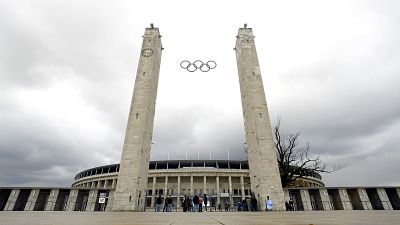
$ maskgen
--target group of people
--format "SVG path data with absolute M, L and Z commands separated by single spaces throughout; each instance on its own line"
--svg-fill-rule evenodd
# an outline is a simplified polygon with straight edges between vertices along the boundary
M 182 201 L 183 211 L 184 212 L 202 212 L 203 210 L 203 204 L 204 206 L 204 212 L 207 212 L 208 199 L 206 194 L 204 194 L 203 197 L 196 195 L 195 195 L 191 198 L 185 195 Z
M 258 211 L 258 204 L 257 199 L 253 197 L 248 202 L 245 198 L 241 201 L 238 200 L 234 205 L 234 207 L 233 209 L 237 211 Z M 226 201 L 224 202 L 225 206 L 225 211 L 230 211 L 231 208 L 230 207 L 231 205 L 229 201 Z M 221 212 L 221 206 L 219 203 L 218 208 Z
M 172 212 L 172 199 L 170 195 L 166 197 L 164 201 L 164 206 L 162 211 L 165 212 Z M 159 195 L 156 200 L 156 205 L 155 210 L 156 212 L 160 212 L 162 203 L 162 197 L 163 196 Z
M 286 211 L 294 211 L 295 210 L 294 207 L 294 202 L 292 198 L 290 198 L 289 202 L 286 201 L 285 203 Z
M 203 212 L 203 206 L 206 213 L 209 200 L 206 194 L 204 194 L 203 197 L 196 195 L 192 197 L 185 195 L 182 201 L 183 212 Z M 237 201 L 234 205 L 234 209 L 238 211 L 258 211 L 258 202 L 256 198 L 252 197 L 248 202 L 245 198 L 241 201 Z M 173 201 L 171 195 L 168 195 L 164 200 L 164 206 L 162 210 L 164 212 L 172 212 L 172 205 Z M 160 194 L 155 201 L 156 204 L 155 209 L 156 213 L 161 211 L 162 202 L 162 197 Z M 291 197 L 289 202 L 285 201 L 286 211 L 293 211 L 294 209 L 293 205 L 294 203 Z M 272 211 L 272 201 L 268 195 L 265 201 L 266 209 L 268 211 Z M 227 199 L 224 203 L 225 211 L 230 211 L 231 207 L 230 203 Z M 218 210 L 221 211 L 223 210 L 220 202 L 218 205 Z

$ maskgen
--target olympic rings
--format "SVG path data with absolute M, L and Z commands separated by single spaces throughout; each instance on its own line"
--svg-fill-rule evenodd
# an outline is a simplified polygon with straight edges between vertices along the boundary
M 212 69 L 216 68 L 217 65 L 215 61 L 210 60 L 205 63 L 202 62 L 204 61 L 198 60 L 197 60 L 192 63 L 191 63 L 187 60 L 185 60 L 180 63 L 181 68 L 185 69 L 190 72 L 194 72 L 198 69 L 203 72 L 207 72 Z

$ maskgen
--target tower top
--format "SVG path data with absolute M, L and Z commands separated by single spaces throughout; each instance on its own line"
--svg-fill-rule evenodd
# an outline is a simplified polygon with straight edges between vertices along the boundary
M 244 23 L 243 27 L 241 28 L 239 28 L 238 34 L 247 34 L 252 35 L 252 28 L 249 28 L 247 23 Z

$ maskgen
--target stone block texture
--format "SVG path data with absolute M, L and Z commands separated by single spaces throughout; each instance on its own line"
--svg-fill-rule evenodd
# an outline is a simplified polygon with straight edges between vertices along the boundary
M 265 201 L 268 195 L 272 199 L 274 209 L 279 210 L 284 210 L 284 194 L 282 188 L 279 170 L 277 163 L 276 154 L 273 143 L 272 131 L 268 111 L 264 89 L 258 60 L 253 33 L 251 28 L 240 28 L 237 36 L 235 49 L 236 53 L 238 71 L 242 103 L 246 139 L 249 165 L 249 170 L 251 182 L 251 189 L 254 193 L 260 204 L 261 210 L 265 210 Z
M 144 211 L 147 179 L 148 179 L 148 169 L 152 139 L 156 99 L 162 49 L 161 38 L 158 28 L 145 28 L 140 58 L 139 61 L 131 104 L 121 160 L 117 186 L 115 192 L 113 208 L 114 211 Z

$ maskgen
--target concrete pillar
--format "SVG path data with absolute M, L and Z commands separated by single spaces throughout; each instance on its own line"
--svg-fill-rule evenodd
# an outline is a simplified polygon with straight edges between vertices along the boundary
M 300 195 L 302 203 L 303 203 L 304 211 L 311 211 L 313 210 L 311 205 L 311 201 L 309 193 L 307 189 L 300 189 Z
M 321 198 L 322 203 L 324 210 L 328 211 L 333 209 L 332 208 L 329 197 L 327 190 L 328 189 L 319 189 L 319 193 L 321 197 Z
M 93 189 L 96 188 L 95 183 L 96 185 L 95 181 L 92 181 L 91 183 L 91 187 L 89 188 Z
M 101 187 L 101 180 L 98 180 L 97 185 L 97 187 L 95 188 L 100 189 Z
M 283 188 L 284 195 L 284 199 L 285 201 L 289 201 L 290 200 L 290 196 L 289 191 L 286 187 L 284 190 Z
M 166 176 L 165 179 L 164 194 L 164 202 L 163 202 L 164 204 L 166 197 L 167 199 L 168 193 L 167 194 L 168 187 L 168 176 Z
M 112 188 L 115 189 L 116 185 L 116 179 L 113 179 L 112 182 Z
M 366 210 L 373 210 L 373 208 L 369 198 L 365 189 L 363 188 L 357 188 L 357 191 L 361 201 L 362 205 L 365 211 Z
M 112 211 L 113 207 L 114 199 L 114 191 L 110 191 L 109 194 L 107 202 L 107 205 L 105 211 Z
M 190 187 L 191 191 L 190 189 L 190 195 L 193 196 L 194 195 L 193 184 L 193 176 L 191 176 L 190 181 Z
M 384 188 L 377 188 L 377 192 L 380 199 L 385 210 L 393 210 L 393 209 L 388 196 Z
M 207 190 L 206 180 L 206 176 L 204 176 L 203 181 L 203 194 L 209 194 L 205 191 Z
M 106 189 L 107 187 L 108 182 L 107 178 L 104 182 L 103 188 Z
M 151 206 L 153 209 L 155 202 L 155 196 L 156 198 L 155 193 L 156 179 L 155 175 L 153 178 L 152 191 Z
M 244 191 L 245 193 L 244 189 L 245 191 L 244 186 L 244 179 L 242 175 L 240 178 L 241 192 L 241 197 L 243 201 L 245 198 L 245 194 Z
M 217 205 L 217 208 L 220 203 L 220 188 L 219 181 L 219 177 L 217 174 L 216 179 L 216 190 L 217 188 L 216 192 L 217 198 L 216 207 Z
M 70 192 L 67 205 L 66 210 L 67 211 L 74 211 L 75 206 L 78 195 L 78 189 L 72 189 Z
M 181 199 L 181 178 L 179 175 L 177 178 L 177 190 L 178 188 L 177 193 L 177 207 L 181 207 L 182 200 Z
M 50 195 L 49 195 L 47 203 L 44 210 L 47 211 L 53 211 L 55 206 L 56 201 L 59 193 L 59 189 L 53 189 L 50 191 Z
M 33 209 L 36 203 L 40 190 L 41 189 L 32 189 L 27 201 L 27 203 L 26 203 L 24 211 L 33 211 Z
M 14 207 L 20 191 L 20 189 L 13 189 L 11 192 L 6 204 L 5 209 L 4 207 L 4 211 L 12 211 Z
M 96 201 L 97 201 L 98 190 L 91 190 L 89 193 L 88 199 L 87 201 L 87 205 L 85 211 L 89 211 L 92 212 L 95 210 Z
M 350 199 L 348 195 L 347 190 L 344 188 L 339 188 L 338 191 L 340 199 L 342 203 L 344 211 L 345 210 L 353 210 L 352 203 L 351 205 Z
M 284 201 L 284 197 L 279 170 L 277 162 L 270 120 L 262 79 L 253 33 L 251 28 L 244 27 L 239 29 L 236 39 L 235 51 L 236 55 L 242 104 L 242 108 L 243 114 L 247 147 L 249 169 L 249 173 L 251 184 L 251 189 L 260 200 L 261 210 L 265 210 L 265 202 L 266 196 L 270 196 L 270 198 L 273 202 L 275 210 L 285 210 Z
M 233 193 L 232 184 L 232 180 L 231 176 L 228 177 L 229 183 L 229 191 L 230 201 L 229 199 L 231 207 L 232 209 L 233 203 Z
M 118 182 L 116 188 L 114 199 L 114 211 L 144 211 L 146 195 L 145 195 L 148 179 L 148 171 L 153 130 L 156 100 L 162 50 L 161 37 L 158 29 L 151 25 L 151 28 L 146 28 L 143 37 L 142 47 L 137 70 L 134 90 L 131 103 L 123 149 L 121 157 L 120 168 L 118 175 Z

